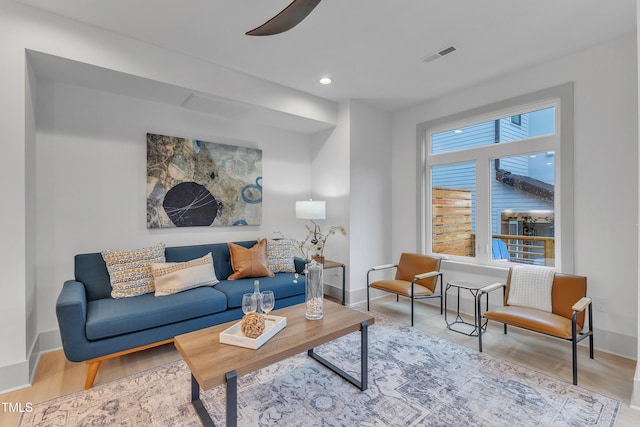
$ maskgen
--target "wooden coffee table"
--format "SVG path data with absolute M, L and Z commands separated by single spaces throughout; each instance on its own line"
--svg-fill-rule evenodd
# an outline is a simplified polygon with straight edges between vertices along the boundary
M 192 383 L 191 398 L 195 408 L 204 425 L 214 425 L 200 398 L 200 389 L 208 389 L 226 383 L 226 415 L 227 425 L 234 427 L 237 423 L 237 377 L 247 374 L 305 351 L 311 357 L 349 382 L 362 390 L 367 390 L 368 326 L 373 325 L 375 321 L 374 317 L 368 313 L 363 313 L 341 305 L 324 300 L 324 317 L 320 320 L 306 320 L 304 303 L 274 311 L 273 315 L 287 317 L 287 326 L 257 350 L 219 343 L 219 333 L 238 322 L 235 321 L 175 337 L 175 346 L 192 372 Z M 356 331 L 361 332 L 361 377 L 359 381 L 314 352 L 315 347 Z

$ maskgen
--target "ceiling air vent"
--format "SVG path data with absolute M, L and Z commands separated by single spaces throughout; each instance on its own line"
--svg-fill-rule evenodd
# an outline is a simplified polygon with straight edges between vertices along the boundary
M 447 47 L 427 56 L 422 60 L 424 61 L 422 62 L 429 63 L 441 58 L 446 55 L 450 54 L 454 52 L 459 49 L 456 46 L 452 45 L 448 47 Z

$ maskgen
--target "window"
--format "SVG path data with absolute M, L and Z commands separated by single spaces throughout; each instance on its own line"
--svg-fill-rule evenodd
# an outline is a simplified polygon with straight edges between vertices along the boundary
M 568 84 L 469 112 L 425 123 L 418 126 L 421 184 L 419 197 L 421 210 L 419 227 L 423 252 L 442 254 L 453 260 L 483 264 L 512 262 L 560 267 L 561 260 L 565 272 L 573 268 L 571 217 L 573 211 L 571 197 L 561 198 L 562 194 L 572 195 L 572 85 Z M 567 218 L 567 227 L 562 227 L 561 218 Z M 560 174 L 565 169 L 570 173 Z

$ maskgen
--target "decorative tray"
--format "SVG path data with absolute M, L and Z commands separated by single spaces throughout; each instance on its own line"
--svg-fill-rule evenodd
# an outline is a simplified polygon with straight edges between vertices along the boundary
M 261 335 L 255 338 L 246 337 L 241 330 L 241 322 L 237 323 L 220 333 L 219 338 L 221 343 L 244 347 L 253 349 L 257 349 L 264 344 L 286 326 L 286 317 L 282 317 L 270 315 L 266 321 L 265 329 Z

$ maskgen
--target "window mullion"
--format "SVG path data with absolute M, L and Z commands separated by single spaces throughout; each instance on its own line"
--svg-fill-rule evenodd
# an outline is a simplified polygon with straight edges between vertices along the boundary
M 490 262 L 491 223 L 490 206 L 490 157 L 485 157 L 478 160 L 476 166 L 476 233 L 475 235 L 476 257 L 479 262 L 484 264 Z

